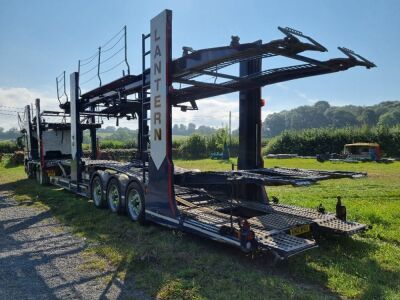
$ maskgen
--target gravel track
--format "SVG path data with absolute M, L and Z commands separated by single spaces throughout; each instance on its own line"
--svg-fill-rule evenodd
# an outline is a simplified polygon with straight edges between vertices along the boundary
M 0 299 L 133 299 L 149 299 L 144 294 L 116 278 L 116 270 L 110 267 L 109 270 L 103 271 L 82 269 L 85 259 L 82 253 L 88 246 L 84 239 L 75 236 L 52 217 L 50 212 L 27 205 L 20 205 L 5 192 L 0 191 Z

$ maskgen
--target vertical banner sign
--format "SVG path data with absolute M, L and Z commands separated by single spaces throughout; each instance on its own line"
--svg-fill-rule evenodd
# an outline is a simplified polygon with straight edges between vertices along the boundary
M 150 77 L 151 99 L 151 130 L 150 134 L 151 142 L 151 156 L 158 171 L 167 154 L 166 132 L 167 128 L 166 120 L 168 111 L 167 102 L 168 85 L 167 80 L 167 42 L 166 31 L 168 18 L 167 11 L 163 11 L 163 12 L 151 20 L 151 73 Z
M 172 10 L 165 10 L 151 20 L 151 37 L 150 82 L 151 95 L 150 104 L 150 148 L 148 189 L 146 197 L 146 215 L 155 218 L 160 222 L 177 224 L 176 219 L 178 213 L 173 188 L 173 167 L 171 151 L 172 146 L 171 139 L 171 105 L 169 97 L 169 88 L 171 84 L 170 74 L 171 54 Z

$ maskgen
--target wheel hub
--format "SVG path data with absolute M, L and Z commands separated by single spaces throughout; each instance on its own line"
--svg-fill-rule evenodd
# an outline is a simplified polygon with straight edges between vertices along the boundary
M 96 180 L 95 185 L 93 190 L 94 192 L 93 197 L 95 202 L 98 203 L 100 202 L 101 196 L 101 187 L 99 182 L 97 181 Z
M 140 214 L 142 203 L 141 205 L 141 201 L 139 193 L 136 191 L 134 190 L 129 193 L 128 204 L 130 209 L 133 214 L 133 215 L 137 216 Z
M 116 207 L 118 205 L 119 201 L 119 194 L 118 189 L 114 186 L 111 187 L 110 195 L 110 199 L 113 206 Z

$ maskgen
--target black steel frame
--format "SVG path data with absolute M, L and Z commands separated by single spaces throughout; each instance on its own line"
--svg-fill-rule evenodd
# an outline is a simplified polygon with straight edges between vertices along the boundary
M 172 106 L 180 108 L 184 111 L 197 109 L 196 101 L 202 99 L 239 91 L 240 101 L 239 139 L 241 144 L 239 154 L 239 172 L 201 173 L 182 172 L 181 176 L 174 176 L 167 154 L 168 167 L 164 162 L 157 172 L 148 153 L 150 92 L 151 68 L 145 68 L 146 57 L 151 51 L 146 51 L 145 42 L 152 34 L 142 35 L 142 74 L 130 75 L 126 52 L 126 26 L 125 29 L 125 60 L 129 74 L 103 85 L 99 76 L 100 86 L 80 95 L 79 71 L 71 74 L 71 102 L 60 103 L 60 108 L 71 117 L 71 123 L 72 143 L 71 180 L 76 186 L 77 193 L 82 179 L 79 174 L 82 168 L 80 132 L 83 128 L 80 123 L 82 116 L 94 125 L 96 116 L 133 119 L 138 118 L 139 124 L 139 150 L 141 166 L 134 165 L 141 171 L 141 180 L 145 190 L 150 209 L 145 212 L 156 222 L 174 227 L 178 227 L 237 245 L 239 243 L 234 235 L 226 236 L 219 231 L 216 224 L 207 225 L 205 220 L 213 215 L 228 224 L 229 220 L 218 211 L 208 214 L 179 195 L 174 195 L 175 179 L 181 189 L 206 185 L 223 188 L 232 186 L 232 194 L 240 195 L 240 199 L 248 199 L 248 205 L 267 204 L 269 201 L 264 188 L 265 183 L 272 184 L 290 183 L 296 185 L 300 185 L 315 179 L 300 177 L 266 178 L 261 153 L 261 88 L 268 85 L 295 79 L 332 73 L 346 70 L 358 66 L 373 68 L 375 64 L 346 48 L 338 47 L 347 57 L 319 60 L 302 55 L 308 51 L 327 52 L 326 48 L 310 37 L 294 29 L 277 27 L 286 36 L 263 44 L 261 40 L 250 43 L 240 44 L 238 37 L 232 37 L 230 45 L 219 47 L 194 50 L 185 46 L 182 57 L 170 61 L 167 66 L 168 102 L 168 112 Z M 320 227 L 333 228 L 346 227 L 348 232 L 364 230 L 366 225 L 340 221 L 332 214 L 323 220 L 325 225 L 319 224 L 320 214 L 303 209 L 276 205 L 267 205 L 267 212 L 280 218 L 284 216 L 291 222 L 312 215 L 306 223 L 318 223 Z M 280 230 L 264 232 L 264 244 L 287 239 L 288 249 L 304 242 L 297 238 L 286 235 Z M 261 68 L 263 61 L 273 57 L 282 57 L 297 61 L 294 65 L 268 69 Z M 173 201 L 174 213 L 170 213 L 167 208 L 161 208 L 167 198 L 166 193 L 162 187 L 168 186 L 168 201 Z M 234 65 L 239 65 L 239 75 L 234 75 L 223 70 Z M 92 149 L 96 139 L 95 126 L 91 126 Z M 101 48 L 99 48 L 98 59 L 98 77 L 99 75 Z M 61 112 L 47 111 L 48 115 L 60 115 Z M 168 119 L 164 129 L 168 129 L 172 122 Z M 169 18 L 172 18 L 172 11 L 166 11 Z M 168 151 L 172 147 L 168 136 Z M 233 231 L 231 206 L 230 223 Z M 303 244 L 308 248 L 315 245 L 307 243 Z M 147 186 L 147 177 L 153 185 Z M 195 214 L 194 218 L 190 217 L 189 211 Z M 299 211 L 303 214 L 300 218 Z

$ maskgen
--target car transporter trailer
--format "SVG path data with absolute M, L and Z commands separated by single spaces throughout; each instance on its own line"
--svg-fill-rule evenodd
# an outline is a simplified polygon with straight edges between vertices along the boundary
M 261 87 L 294 79 L 343 71 L 356 66 L 375 67 L 373 63 L 346 48 L 339 48 L 347 57 L 321 61 L 301 55 L 305 51 L 328 51 L 325 47 L 298 31 L 288 28 L 278 28 L 286 37 L 268 43 L 256 42 L 240 44 L 238 37 L 232 37 L 231 45 L 197 50 L 185 46 L 182 57 L 175 59 L 171 58 L 172 36 L 172 11 L 166 10 L 151 20 L 151 34 L 142 35 L 142 74 L 131 76 L 126 58 L 126 27 L 125 32 L 125 60 L 128 72 L 118 79 L 103 85 L 95 89 L 82 93 L 79 81 L 81 61 L 78 70 L 70 75 L 70 95 L 66 102 L 60 104 L 61 111 L 40 111 L 40 101 L 36 100 L 36 116 L 31 115 L 32 108 L 26 106 L 23 130 L 27 140 L 25 167 L 28 176 L 37 178 L 40 183 L 51 183 L 83 196 L 92 198 L 96 207 L 108 207 L 114 213 L 126 213 L 134 221 L 142 222 L 149 221 L 202 236 L 238 247 L 247 253 L 257 249 L 269 251 L 283 259 L 317 246 L 315 238 L 320 235 L 336 235 L 347 236 L 366 230 L 366 225 L 346 221 L 345 207 L 338 201 L 336 214 L 326 213 L 321 209 L 311 209 L 277 203 L 276 199 L 269 199 L 265 186 L 277 184 L 289 184 L 300 185 L 320 179 L 336 177 L 350 177 L 344 172 L 332 172 L 304 171 L 292 169 L 265 169 L 261 151 Z M 225 94 L 239 91 L 239 150 L 237 170 L 221 172 L 202 172 L 174 167 L 172 156 L 172 107 L 179 107 L 182 111 L 197 110 L 196 100 Z M 138 119 L 138 152 L 130 162 L 125 163 L 113 161 L 97 160 L 96 131 L 101 125 L 95 122 L 95 117 Z M 296 65 L 263 70 L 261 61 L 278 56 L 301 62 Z M 82 137 L 84 129 L 90 130 L 91 142 L 91 158 L 83 158 Z M 43 120 L 43 116 L 67 116 L 71 122 L 50 123 Z M 233 65 L 239 66 L 239 75 L 233 75 L 220 72 Z M 150 69 L 145 66 L 150 55 Z M 150 40 L 150 49 L 146 50 L 147 40 Z M 100 49 L 98 66 L 100 70 Z M 65 75 L 64 71 L 64 91 L 65 95 Z

